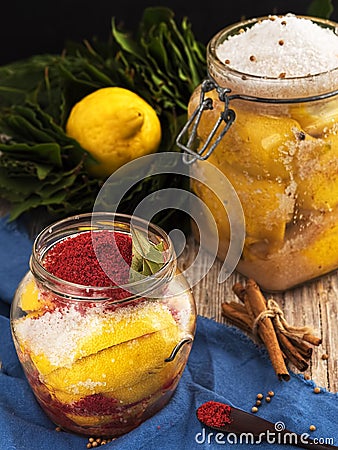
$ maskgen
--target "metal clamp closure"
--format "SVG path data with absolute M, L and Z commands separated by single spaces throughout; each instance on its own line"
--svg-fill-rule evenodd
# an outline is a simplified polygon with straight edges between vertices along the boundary
M 229 108 L 229 98 L 227 94 L 231 91 L 227 88 L 221 88 L 210 76 L 202 82 L 201 86 L 200 101 L 198 106 L 194 111 L 189 119 L 178 135 L 176 141 L 177 146 L 185 152 L 185 163 L 191 163 L 197 160 L 195 159 L 205 160 L 210 156 L 232 124 L 235 119 L 235 111 Z M 224 108 L 206 140 L 203 145 L 198 151 L 194 150 L 194 147 L 198 138 L 198 128 L 202 115 L 205 110 L 213 110 L 213 100 L 209 97 L 205 97 L 206 93 L 211 91 L 216 89 L 220 101 L 224 103 Z M 212 143 L 212 140 L 223 123 L 223 127 L 216 138 Z M 182 142 L 187 134 L 188 138 L 186 144 Z
M 193 337 L 189 335 L 187 337 L 183 339 L 175 346 L 170 355 L 170 356 L 165 359 L 165 362 L 170 362 L 174 360 L 177 355 L 179 351 L 183 346 L 187 344 L 191 344 L 193 341 Z

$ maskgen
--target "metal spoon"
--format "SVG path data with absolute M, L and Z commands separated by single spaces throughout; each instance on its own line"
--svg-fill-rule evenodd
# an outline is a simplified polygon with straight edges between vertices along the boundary
M 252 414 L 231 406 L 215 402 L 206 402 L 197 409 L 196 414 L 199 421 L 204 425 L 219 432 L 229 432 L 246 437 L 245 443 L 257 444 L 264 441 L 271 443 L 282 445 L 291 445 L 307 449 L 318 450 L 327 450 L 338 449 L 338 447 L 333 445 L 317 443 L 315 440 L 309 438 L 307 432 L 301 435 L 283 428 L 284 424 L 282 422 L 272 423 L 256 415 Z M 207 419 L 202 418 L 200 412 L 209 405 L 211 406 L 216 404 L 220 407 L 217 413 L 218 419 L 222 411 L 222 407 L 228 408 L 226 415 L 229 423 L 225 423 L 220 426 L 214 424 L 213 415 L 211 415 L 211 422 Z M 248 441 L 248 437 L 253 439 Z

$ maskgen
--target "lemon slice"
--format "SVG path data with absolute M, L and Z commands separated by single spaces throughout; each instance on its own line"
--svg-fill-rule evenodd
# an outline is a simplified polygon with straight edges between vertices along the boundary
M 322 145 L 320 149 L 306 152 L 306 148 L 303 156 L 299 155 L 298 167 L 295 171 L 295 179 L 297 183 L 297 203 L 299 208 L 307 210 L 326 211 L 330 211 L 337 206 L 338 202 L 338 135 L 332 135 L 322 140 Z
M 24 284 L 20 298 L 20 302 L 19 305 L 22 310 L 26 312 L 38 311 L 42 306 L 41 302 L 39 298 L 39 291 L 35 282 L 34 279 L 29 279 L 26 284 Z
M 322 100 L 318 102 L 314 102 L 310 104 L 303 104 L 296 105 L 291 108 L 291 117 L 297 120 L 304 131 L 314 137 L 320 137 L 335 127 L 337 132 L 338 124 L 338 101 L 335 97 L 335 99 Z
M 289 173 L 290 155 L 294 153 L 298 143 L 302 131 L 298 122 L 291 118 L 287 117 L 275 117 L 263 115 L 259 115 L 255 112 L 247 110 L 238 110 L 235 122 L 223 137 L 220 143 L 208 160 L 213 163 L 222 170 L 223 163 L 230 165 L 236 170 L 245 172 L 252 176 L 257 176 L 272 179 L 277 179 L 288 180 L 290 177 Z M 209 130 L 210 122 L 204 125 L 205 130 Z
M 50 373 L 44 377 L 44 382 L 47 387 L 60 401 L 68 403 L 93 394 L 120 391 L 136 385 L 144 380 L 148 380 L 150 390 L 157 390 L 162 381 L 163 375 L 162 371 L 167 363 L 165 361 L 180 340 L 180 333 L 177 326 L 173 325 L 164 330 L 158 331 L 106 349 L 77 361 L 69 367 L 60 368 Z

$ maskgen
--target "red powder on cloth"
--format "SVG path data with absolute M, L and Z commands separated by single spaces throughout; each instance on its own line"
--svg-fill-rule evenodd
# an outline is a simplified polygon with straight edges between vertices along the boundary
M 54 245 L 47 253 L 43 261 L 44 268 L 55 276 L 63 280 L 86 286 L 105 287 L 124 284 L 128 283 L 129 277 L 129 273 L 132 257 L 132 240 L 130 235 L 122 233 L 105 230 L 91 232 L 84 232 L 67 238 Z
M 231 408 L 229 405 L 218 402 L 213 401 L 209 401 L 201 405 L 197 410 L 197 417 L 201 422 L 207 426 L 212 427 L 221 427 L 227 424 L 232 424 L 231 412 Z

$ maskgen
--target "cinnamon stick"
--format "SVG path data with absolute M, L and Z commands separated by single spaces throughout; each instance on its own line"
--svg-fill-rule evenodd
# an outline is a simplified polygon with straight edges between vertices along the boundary
M 302 336 L 303 340 L 312 344 L 316 346 L 318 346 L 322 343 L 322 339 L 315 336 L 309 333 L 305 334 Z
M 237 282 L 239 283 L 235 283 L 232 289 L 233 289 L 233 291 L 242 302 L 244 302 L 245 290 L 245 288 L 241 283 Z
M 286 336 L 277 329 L 277 331 L 276 329 L 277 338 L 284 353 L 287 358 L 299 371 L 303 372 L 308 369 L 308 364 L 302 355 L 297 350 L 295 347 Z
M 240 328 L 249 334 L 252 334 L 253 321 L 252 320 L 247 313 L 245 308 L 243 305 L 233 302 L 229 303 L 224 303 L 221 305 L 222 311 L 222 315 L 229 321 L 234 325 Z
M 295 339 L 289 336 L 288 337 L 289 340 L 299 352 L 304 358 L 304 359 L 308 360 L 311 358 L 313 351 L 313 350 L 307 343 L 302 341 L 299 339 Z
M 277 375 L 280 379 L 289 380 L 290 378 L 276 334 L 271 318 L 266 317 L 259 321 L 258 328 L 258 333 L 266 348 L 275 371 Z M 255 281 L 252 279 L 248 279 L 246 283 L 244 295 L 242 293 L 245 306 L 249 314 L 254 321 L 265 311 L 267 310 L 266 306 L 266 302 L 264 297 Z

